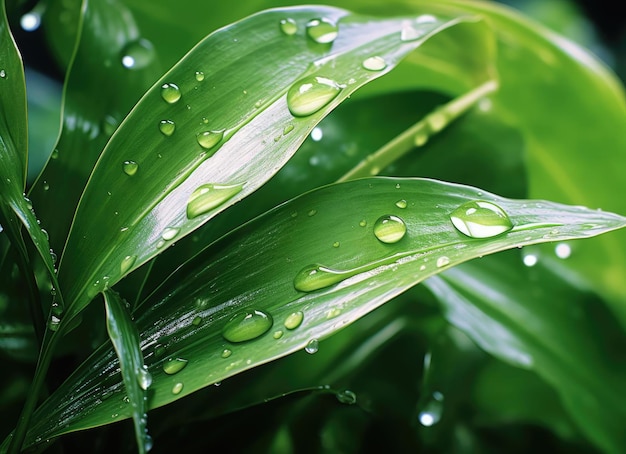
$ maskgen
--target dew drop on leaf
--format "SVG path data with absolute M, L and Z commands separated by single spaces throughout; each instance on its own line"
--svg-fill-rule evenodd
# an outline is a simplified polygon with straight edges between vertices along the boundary
M 176 84 L 170 83 L 166 83 L 161 86 L 161 95 L 164 100 L 168 103 L 172 104 L 178 102 L 182 96 L 179 88 Z
M 450 259 L 446 256 L 442 256 L 438 258 L 436 262 L 436 266 L 439 268 L 449 265 L 450 261 Z
M 188 360 L 181 358 L 175 357 L 177 358 L 169 358 L 164 362 L 162 367 L 164 372 L 169 375 L 173 375 L 179 372 L 187 366 Z
M 307 344 L 305 348 L 305 351 L 310 354 L 313 354 L 318 352 L 319 348 L 319 341 L 316 339 L 311 339 Z
M 146 390 L 151 386 L 152 382 L 152 376 L 145 367 L 139 368 L 137 369 L 136 373 L 137 381 L 140 387 L 144 390 Z
M 285 18 L 285 19 L 280 20 L 279 24 L 281 32 L 289 36 L 294 35 L 297 31 L 297 25 L 295 21 L 293 19 L 289 18 Z
M 198 144 L 203 148 L 208 150 L 216 146 L 222 139 L 224 135 L 224 130 L 218 130 L 216 131 L 205 131 L 197 134 L 196 137 Z
M 128 160 L 123 162 L 123 170 L 126 175 L 131 176 L 135 175 L 137 173 L 139 166 L 137 162 L 130 160 Z
M 123 275 L 127 273 L 132 267 L 136 261 L 137 257 L 136 255 L 127 255 L 122 261 L 120 265 L 120 273 Z
M 175 227 L 167 227 L 167 228 L 163 230 L 161 236 L 163 240 L 168 241 L 173 240 L 178 234 L 180 229 Z
M 222 359 L 223 358 L 227 358 L 231 356 L 232 352 L 230 349 L 224 349 L 221 354 Z
M 176 127 L 174 121 L 170 120 L 161 120 L 159 123 L 159 129 L 162 134 L 168 137 L 173 135 L 174 132 Z
M 401 218 L 393 215 L 384 215 L 377 219 L 373 228 L 374 234 L 381 242 L 389 244 L 396 243 L 402 239 L 405 235 L 407 230 L 406 225 Z
M 308 22 L 306 26 L 307 35 L 315 42 L 322 44 L 332 43 L 336 38 L 338 34 L 338 27 L 334 22 L 326 18 L 319 18 L 317 19 L 313 19 Z
M 336 395 L 337 400 L 342 404 L 351 405 L 355 404 L 357 400 L 357 396 L 356 395 L 353 391 L 347 390 L 341 390 L 343 391 L 339 391 Z
M 291 86 L 287 94 L 287 104 L 290 111 L 295 117 L 301 117 L 311 115 L 327 105 L 339 94 L 342 88 L 337 82 L 329 78 L 321 76 L 308 76 L 298 81 Z
M 172 394 L 177 395 L 181 392 L 184 386 L 183 383 L 179 382 L 173 385 L 172 390 L 171 389 Z
M 235 314 L 223 327 L 222 332 L 223 337 L 228 341 L 235 343 L 251 340 L 259 337 L 267 332 L 273 324 L 273 320 L 270 314 L 260 310 L 250 310 Z
M 450 219 L 456 229 L 465 235 L 474 238 L 490 238 L 506 232 L 512 229 L 513 225 L 509 217 L 504 210 L 492 202 L 491 201 L 471 201 L 463 204 L 453 211 L 450 215 Z
M 153 61 L 155 54 L 154 48 L 151 42 L 145 39 L 138 39 L 140 40 L 133 41 L 127 44 L 122 51 L 121 63 L 125 68 L 135 70 L 144 68 L 150 64 Z
M 192 219 L 205 213 L 221 205 L 241 191 L 243 184 L 233 184 L 229 185 L 219 184 L 205 184 L 195 189 L 191 195 L 187 204 L 186 212 L 188 219 Z
M 405 209 L 407 206 L 407 201 L 403 199 L 399 200 L 395 203 L 396 207 L 400 208 L 401 209 Z
M 386 68 L 387 64 L 383 58 L 379 56 L 374 56 L 366 59 L 362 62 L 363 68 L 370 71 L 380 71 Z
M 284 324 L 285 328 L 290 329 L 288 330 L 293 330 L 299 327 L 303 321 L 304 315 L 302 311 L 298 311 L 292 313 L 285 318 Z
M 195 74 L 195 79 L 199 82 L 203 81 L 205 77 L 204 73 L 201 71 L 196 71 Z
M 345 273 L 346 272 L 334 270 L 325 266 L 317 264 L 313 264 L 305 267 L 299 271 L 294 279 L 294 288 L 299 291 L 305 292 L 309 292 L 324 288 L 342 281 L 349 276 Z

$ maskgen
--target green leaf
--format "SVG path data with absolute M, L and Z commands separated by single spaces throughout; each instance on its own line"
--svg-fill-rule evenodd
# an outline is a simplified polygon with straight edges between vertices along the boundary
M 77 211 L 60 266 L 60 278 L 72 304 L 66 318 L 71 319 L 97 294 L 207 221 L 216 214 L 253 192 L 285 163 L 319 120 L 360 86 L 387 73 L 406 55 L 428 39 L 455 26 L 472 29 L 479 35 L 485 33 L 484 25 L 469 17 L 412 24 L 413 40 L 400 40 L 402 30 L 407 28 L 407 19 L 373 19 L 350 14 L 346 11 L 322 7 L 304 7 L 263 12 L 220 30 L 203 40 L 150 89 L 127 117 L 108 143 L 91 176 Z M 313 112 L 307 115 L 286 102 L 295 84 L 304 83 L 304 78 L 329 91 L 330 98 L 313 99 Z M 339 23 L 339 35 L 332 44 L 319 44 L 304 36 L 306 23 L 312 18 L 322 16 Z M 388 66 L 379 71 L 364 70 L 362 62 L 373 55 L 382 57 Z M 280 31 L 279 22 L 287 17 L 295 21 L 299 31 L 291 36 Z M 211 199 L 208 203 L 195 203 L 205 198 Z
M 524 266 L 518 254 L 504 255 L 481 261 L 468 263 L 432 278 L 424 283 L 438 298 L 444 309 L 446 318 L 466 333 L 483 349 L 493 355 L 518 367 L 533 370 L 554 388 L 581 432 L 605 452 L 620 453 L 626 441 L 622 422 L 626 416 L 622 398 L 626 393 L 626 370 L 623 366 L 622 355 L 624 344 L 623 332 L 610 317 L 599 317 L 601 302 L 596 300 L 586 301 L 581 297 L 589 297 L 551 273 L 549 267 L 537 270 Z
M 380 177 L 332 185 L 307 193 L 280 206 L 224 237 L 180 269 L 135 311 L 135 318 L 141 337 L 145 360 L 153 379 L 150 408 L 159 407 L 213 383 L 306 347 L 314 352 L 318 340 L 328 336 L 428 277 L 462 262 L 502 250 L 531 244 L 587 237 L 624 227 L 626 219 L 614 214 L 543 201 L 505 199 L 475 188 L 423 179 L 384 178 Z M 130 416 L 130 410 L 120 397 L 121 390 L 114 354 L 104 345 L 66 381 L 39 409 L 27 440 L 29 446 L 38 437 L 54 437 L 66 432 L 108 423 Z M 507 213 L 514 228 L 490 239 L 471 239 L 453 227 L 450 216 L 461 205 L 478 199 L 494 202 Z M 375 236 L 377 218 L 391 214 L 402 218 L 406 226 L 406 235 L 395 243 L 384 243 Z M 315 291 L 310 285 L 303 291 L 295 290 L 296 277 L 315 262 L 336 269 L 330 280 L 320 272 L 324 286 Z M 186 367 L 174 374 L 164 371 L 172 358 L 186 360 Z M 69 394 L 82 406 L 80 412 L 68 401 Z M 101 401 L 102 392 L 111 397 Z
M 107 329 L 118 359 L 124 384 L 124 389 L 127 394 L 127 398 L 132 408 L 132 414 L 139 453 L 145 453 L 151 449 L 152 443 L 147 431 L 147 390 L 151 384 L 152 377 L 145 367 L 142 352 L 140 348 L 140 338 L 125 301 L 120 298 L 118 294 L 111 290 L 106 290 L 104 294 L 104 298 L 106 311 Z

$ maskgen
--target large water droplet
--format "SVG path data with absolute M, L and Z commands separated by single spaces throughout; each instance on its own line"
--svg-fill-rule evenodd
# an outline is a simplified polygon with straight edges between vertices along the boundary
M 302 311 L 292 312 L 289 316 L 287 316 L 284 322 L 285 329 L 286 328 L 290 330 L 293 330 L 299 327 L 301 324 L 303 320 L 304 315 Z
M 163 370 L 166 374 L 171 375 L 175 374 L 179 372 L 187 366 L 188 360 L 181 358 L 175 357 L 177 358 L 170 358 L 166 360 L 163 364 Z
M 370 57 L 364 60 L 362 63 L 363 68 L 372 71 L 380 71 L 386 68 L 387 64 L 383 58 L 379 56 L 373 56 L 375 57 Z
M 306 26 L 307 35 L 314 41 L 318 43 L 324 44 L 333 42 L 336 38 L 338 34 L 338 27 L 334 22 L 326 18 L 317 18 L 309 21 Z
M 310 354 L 313 354 L 318 352 L 319 348 L 319 341 L 316 339 L 311 339 L 307 344 L 305 348 L 305 351 Z
M 506 232 L 512 229 L 513 225 L 509 217 L 504 210 L 497 205 L 491 202 L 478 200 L 465 203 L 450 213 L 450 219 L 453 224 L 461 233 L 472 238 L 488 238 L 496 236 Z
M 208 150 L 216 146 L 222 139 L 224 135 L 224 130 L 217 130 L 215 131 L 205 131 L 197 134 L 196 137 L 198 144 L 203 148 Z
M 243 184 L 221 185 L 223 184 L 205 184 L 195 189 L 191 195 L 188 202 L 186 211 L 188 219 L 192 219 L 205 213 L 221 205 L 228 200 L 241 191 Z
M 179 228 L 173 227 L 167 227 L 167 228 L 163 230 L 161 236 L 163 240 L 168 241 L 173 240 L 178 234 L 180 230 Z
M 399 242 L 405 235 L 407 230 L 406 225 L 402 219 L 393 215 L 383 215 L 375 223 L 373 228 L 374 234 L 378 240 L 384 243 L 388 243 L 389 244 Z
M 285 18 L 285 19 L 280 20 L 279 27 L 280 25 L 280 29 L 284 34 L 289 36 L 294 35 L 297 31 L 297 25 L 295 21 L 293 19 L 289 18 Z
M 166 83 L 161 86 L 161 95 L 163 99 L 167 102 L 171 104 L 175 103 L 180 100 L 181 96 L 181 92 L 179 88 L 176 84 L 170 83 Z
M 442 393 L 436 391 L 432 393 L 432 397 L 424 406 L 418 415 L 418 419 L 420 423 L 424 426 L 429 427 L 437 423 L 441 420 L 443 409 L 443 403 L 444 397 Z
M 138 170 L 139 166 L 137 162 L 130 160 L 128 160 L 123 162 L 123 169 L 124 173 L 130 176 L 132 176 L 136 174 Z
M 130 255 L 125 257 L 122 261 L 120 265 L 120 273 L 123 275 L 127 273 L 132 267 L 136 261 L 137 257 L 136 255 Z
M 340 92 L 342 88 L 337 82 L 329 78 L 321 76 L 308 76 L 296 82 L 289 90 L 287 94 L 287 104 L 290 111 L 294 116 L 308 116 L 318 111 L 332 101 Z
M 309 292 L 324 288 L 337 283 L 338 283 L 350 276 L 344 271 L 335 270 L 318 264 L 314 264 L 305 267 L 299 272 L 294 279 L 294 286 L 296 290 L 304 292 Z
M 149 65 L 153 61 L 155 53 L 154 48 L 151 42 L 145 39 L 141 39 L 129 43 L 123 48 L 121 61 L 123 66 L 126 68 L 135 70 L 143 68 Z
M 222 330 L 222 334 L 225 339 L 234 343 L 243 342 L 257 338 L 264 334 L 272 327 L 273 320 L 270 314 L 260 310 L 249 310 L 235 315 L 226 323 Z
M 176 125 L 175 127 L 175 123 L 171 120 L 161 120 L 159 123 L 159 129 L 162 134 L 168 137 L 172 135 L 175 131 Z

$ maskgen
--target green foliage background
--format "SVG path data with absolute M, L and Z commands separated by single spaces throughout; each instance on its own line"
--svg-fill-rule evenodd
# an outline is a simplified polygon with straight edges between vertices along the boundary
M 131 0 L 14 2 L 6 2 L 7 19 L 0 28 L 1 112 L 0 353 L 6 366 L 2 379 L 3 451 L 9 449 L 12 430 L 32 451 L 203 451 L 226 445 L 229 452 L 526 452 L 540 448 L 557 452 L 620 452 L 626 444 L 622 421 L 626 419 L 626 280 L 626 236 L 623 228 L 626 203 L 621 195 L 626 145 L 626 104 L 623 85 L 616 73 L 588 51 L 530 18 L 534 13 L 549 26 L 608 57 L 588 29 L 572 27 L 585 19 L 569 2 L 552 11 L 537 2 L 512 4 L 524 13 L 494 2 L 396 0 L 392 1 L 340 0 L 288 10 L 261 11 L 295 2 L 176 2 Z M 515 226 L 531 226 L 487 241 L 461 240 L 445 215 L 464 201 L 488 197 L 507 210 Z M 311 116 L 292 117 L 284 100 L 289 87 L 308 73 L 346 81 L 338 96 Z M 273 329 L 259 340 L 230 345 L 219 330 L 235 312 L 260 307 L 274 316 Z M 294 273 L 313 262 L 344 270 L 375 263 L 340 284 L 304 294 L 293 289 Z M 241 191 L 198 218 L 186 219 L 181 210 L 194 187 L 206 183 L 243 184 Z M 396 214 L 404 218 L 410 235 L 395 246 L 371 242 L 371 229 L 380 214 Z M 315 44 L 304 35 L 304 23 L 317 16 L 339 21 L 339 35 L 332 44 Z M 200 119 L 225 134 L 210 157 L 197 158 L 195 135 L 202 127 Z M 178 82 L 183 101 L 170 106 L 159 97 L 162 83 Z M 413 24 L 421 36 L 401 41 L 397 37 L 411 19 L 433 15 L 437 20 Z M 379 72 L 364 72 L 360 62 L 372 55 L 383 56 L 388 66 Z M 301 329 L 281 329 L 282 320 L 300 309 L 306 316 Z M 288 16 L 298 23 L 295 37 L 281 34 L 277 23 Z M 162 119 L 175 119 L 176 133 L 164 138 L 155 126 Z M 140 164 L 130 180 L 120 164 L 131 158 Z M 41 20 L 35 31 L 19 31 L 25 17 Z M 170 361 L 180 361 L 183 369 L 174 375 L 165 370 Z M 136 57 L 131 70 L 120 62 L 129 52 Z M 19 51 L 27 62 L 25 87 Z M 32 58 L 33 38 L 43 49 Z M 174 241 L 162 234 L 175 225 Z M 407 200 L 407 210 L 389 202 Z M 202 69 L 204 80 L 190 77 Z

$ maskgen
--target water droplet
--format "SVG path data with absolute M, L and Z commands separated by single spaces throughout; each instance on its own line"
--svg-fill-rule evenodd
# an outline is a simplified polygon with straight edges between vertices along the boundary
M 3 69 L 1 69 L 0 72 L 0 78 L 5 79 L 7 75 L 5 70 Z
M 438 258 L 436 262 L 436 266 L 439 268 L 449 265 L 450 261 L 450 259 L 446 256 L 442 256 Z
M 347 272 L 335 270 L 322 265 L 314 264 L 305 267 L 297 274 L 294 280 L 294 288 L 299 291 L 305 292 L 309 292 L 327 287 L 342 281 L 348 277 Z
M 406 225 L 402 219 L 393 215 L 383 215 L 375 223 L 373 229 L 375 237 L 382 242 L 389 244 L 399 242 L 405 235 L 407 230 Z
M 273 323 L 272 317 L 267 313 L 260 310 L 248 310 L 250 311 L 241 312 L 233 316 L 225 325 L 222 330 L 222 334 L 225 339 L 234 343 L 242 342 L 254 339 L 266 333 L 271 327 Z
M 44 191 L 48 191 L 50 188 L 50 186 L 48 182 L 44 180 L 42 184 L 42 187 Z
M 179 372 L 187 366 L 188 360 L 181 358 L 175 357 L 177 358 L 169 358 L 164 362 L 162 367 L 164 372 L 169 375 L 173 375 Z
M 312 209 L 308 211 L 307 215 L 310 217 L 312 217 L 316 215 L 317 214 L 317 210 L 313 209 Z
M 179 382 L 175 384 L 174 384 L 171 391 L 173 393 L 171 394 L 177 395 L 181 392 L 184 386 L 183 383 Z
M 444 397 L 442 393 L 436 391 L 432 393 L 432 398 L 424 406 L 418 415 L 418 419 L 421 424 L 426 427 L 429 427 L 437 423 L 441 420 L 443 408 L 443 403 Z
M 123 67 L 134 70 L 144 68 L 150 64 L 153 61 L 155 53 L 154 48 L 151 42 L 145 39 L 139 39 L 139 40 L 128 43 L 124 48 L 122 52 L 122 58 L 121 60 Z
M 293 330 L 299 327 L 303 321 L 304 315 L 302 311 L 292 312 L 289 316 L 287 316 L 284 322 L 285 329 L 286 328 L 290 330 Z
M 195 189 L 191 195 L 188 202 L 186 211 L 188 220 L 206 213 L 215 208 L 221 205 L 228 200 L 241 191 L 243 184 L 221 185 L 223 184 L 205 184 Z
M 196 71 L 195 74 L 195 79 L 200 82 L 204 80 L 205 76 L 203 72 L 201 71 Z
M 132 267 L 136 261 L 137 257 L 136 255 L 127 255 L 122 261 L 120 265 L 120 273 L 123 275 L 127 273 Z
M 280 339 L 283 335 L 284 334 L 282 330 L 278 330 L 273 333 L 273 338 L 276 339 Z
M 290 124 L 286 126 L 285 127 L 283 130 L 283 135 L 287 135 L 289 133 L 294 130 L 294 125 L 292 124 Z
M 386 68 L 387 64 L 383 58 L 379 56 L 373 56 L 375 57 L 370 57 L 364 60 L 362 63 L 363 68 L 372 71 L 380 71 Z
M 336 24 L 327 18 L 317 18 L 309 21 L 306 25 L 306 31 L 308 36 L 315 42 L 322 44 L 332 43 L 336 38 L 338 34 L 338 28 Z
M 571 248 L 569 244 L 564 243 L 560 243 L 556 245 L 555 249 L 555 253 L 558 258 L 563 259 L 567 259 L 571 254 Z
M 168 137 L 173 135 L 174 132 L 176 127 L 174 121 L 170 120 L 161 120 L 159 123 L 159 129 L 162 134 Z
M 166 83 L 161 86 L 161 96 L 166 102 L 171 104 L 175 103 L 180 100 L 181 96 L 181 92 L 179 88 L 176 84 L 170 83 Z
M 367 223 L 367 221 L 366 220 L 362 220 L 359 222 L 359 226 L 362 227 L 366 227 Z
M 193 320 L 192 321 L 192 325 L 194 326 L 198 326 L 202 321 L 202 317 L 200 316 L 195 316 Z
M 455 227 L 463 234 L 472 238 L 488 238 L 496 236 L 506 232 L 512 229 L 513 225 L 510 219 L 504 210 L 492 202 L 484 201 L 473 201 L 462 204 L 450 214 L 450 219 Z
M 326 313 L 326 318 L 329 319 L 335 318 L 341 314 L 341 309 L 337 308 L 330 308 Z
M 59 155 L 59 151 L 56 147 L 52 152 L 51 155 L 51 159 L 58 159 Z
M 216 146 L 222 139 L 224 135 L 224 130 L 216 130 L 214 131 L 205 131 L 197 134 L 196 137 L 198 144 L 203 148 L 208 150 Z
M 221 354 L 222 359 L 223 358 L 227 358 L 231 356 L 232 352 L 230 349 L 224 349 Z
M 61 318 L 57 315 L 52 314 L 48 322 L 48 328 L 52 331 L 56 331 L 61 321 Z
M 305 348 L 305 351 L 310 354 L 313 354 L 318 352 L 319 348 L 319 341 L 316 339 L 311 339 L 307 344 Z
M 282 19 L 279 24 L 280 28 L 280 29 L 284 34 L 289 36 L 294 35 L 297 31 L 297 25 L 296 23 L 293 19 L 289 18 L 285 18 L 287 19 Z
M 137 162 L 130 160 L 128 160 L 123 162 L 123 169 L 124 173 L 130 176 L 132 176 L 136 174 L 138 170 L 139 166 Z
M 341 242 L 337 241 L 333 243 L 333 247 L 336 248 L 340 247 L 340 243 Z
M 287 104 L 290 111 L 295 117 L 307 116 L 312 114 L 324 107 L 337 97 L 342 88 L 339 84 L 330 78 L 319 76 L 308 76 L 296 82 L 289 90 L 287 94 Z
M 415 135 L 414 139 L 414 143 L 416 147 L 420 147 L 424 145 L 428 142 L 429 136 L 425 131 L 420 131 Z
M 179 228 L 173 227 L 166 227 L 161 234 L 162 239 L 166 241 L 169 241 L 174 239 L 178 234 L 180 230 Z
M 411 24 L 405 24 L 401 31 L 400 37 L 401 41 L 413 41 L 418 39 L 425 35 L 425 31 L 418 29 L 414 28 Z
M 143 390 L 147 390 L 151 386 L 152 382 L 152 375 L 147 371 L 146 365 L 142 367 L 137 369 L 136 374 L 137 381 L 139 385 Z
M 407 201 L 403 199 L 401 200 L 399 200 L 395 203 L 396 207 L 400 208 L 401 209 L 405 209 L 407 206 Z
M 355 404 L 357 400 L 357 396 L 356 395 L 353 391 L 347 390 L 342 390 L 342 391 L 337 392 L 336 397 L 339 402 L 343 404 L 351 405 Z

